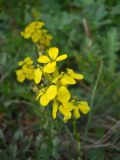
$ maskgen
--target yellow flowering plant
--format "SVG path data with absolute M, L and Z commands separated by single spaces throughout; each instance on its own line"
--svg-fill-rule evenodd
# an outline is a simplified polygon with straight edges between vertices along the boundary
M 65 72 L 60 72 L 57 66 L 59 62 L 67 59 L 67 54 L 65 54 L 59 55 L 59 49 L 56 47 L 50 47 L 50 44 L 52 37 L 50 34 L 48 34 L 47 30 L 43 28 L 44 24 L 44 22 L 38 21 L 37 22 L 33 22 L 29 24 L 21 34 L 25 39 L 27 39 L 31 38 L 33 42 L 37 45 L 40 54 L 38 56 L 35 63 L 34 62 L 31 58 L 32 57 L 27 57 L 22 61 L 18 62 L 19 67 L 16 71 L 17 78 L 18 82 L 23 83 L 26 79 L 30 81 L 36 86 L 37 86 L 36 95 L 36 99 L 40 104 L 43 108 L 49 105 L 47 104 L 51 104 L 52 108 L 52 115 L 53 119 L 56 119 L 57 115 L 61 114 L 63 118 L 63 121 L 66 122 L 72 118 L 72 119 L 76 119 L 80 118 L 81 114 L 86 114 L 90 111 L 90 107 L 86 101 L 77 101 L 74 99 L 72 99 L 72 96 L 69 90 L 69 85 L 74 85 L 78 81 L 83 79 L 84 77 L 82 74 L 76 73 L 71 69 L 67 68 Z

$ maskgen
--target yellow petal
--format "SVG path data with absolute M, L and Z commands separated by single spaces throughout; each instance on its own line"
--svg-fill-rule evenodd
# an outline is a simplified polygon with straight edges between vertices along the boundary
M 36 43 L 38 42 L 41 37 L 41 33 L 39 29 L 38 31 L 34 32 L 31 37 L 33 42 Z
M 50 101 L 47 97 L 46 94 L 43 94 L 40 99 L 40 104 L 43 106 L 47 106 Z
M 50 100 L 54 99 L 57 94 L 57 87 L 54 85 L 52 85 L 47 89 L 46 94 L 47 98 Z
M 73 75 L 76 73 L 71 69 L 67 68 L 67 70 L 68 74 L 72 76 Z
M 22 66 L 24 63 L 24 61 L 19 61 L 18 64 L 18 66 Z
M 25 29 L 26 34 L 27 32 L 32 34 L 33 32 L 34 34 L 35 28 L 35 27 L 33 23 L 34 22 L 30 23 Z
M 39 59 L 38 57 L 37 62 L 42 63 L 49 63 L 50 61 L 49 57 L 42 55 L 43 56 L 39 56 Z
M 74 115 L 75 119 L 81 118 L 80 117 L 80 115 L 79 108 L 75 106 L 74 111 Z
M 74 105 L 72 103 L 68 102 L 64 102 L 62 103 L 65 109 L 65 110 L 70 111 L 72 111 L 74 109 Z
M 81 74 L 74 74 L 73 78 L 79 80 L 81 80 L 85 77 Z
M 55 102 L 53 103 L 53 107 L 52 114 L 54 120 L 56 117 L 57 112 L 58 108 L 58 106 L 57 102 Z
M 59 109 L 60 113 L 64 116 L 68 118 L 66 119 L 70 119 L 71 117 L 71 112 L 65 110 L 65 108 L 61 105 L 60 104 Z
M 21 35 L 26 39 L 28 39 L 32 36 L 31 35 L 34 31 L 34 25 L 33 27 L 30 23 L 25 29 L 22 33 L 21 31 Z
M 32 22 L 34 23 L 34 27 L 37 29 L 42 28 L 44 26 L 44 22 L 38 21 L 36 22 Z
M 30 74 L 25 74 L 26 79 L 33 80 L 34 76 L 34 74 L 32 73 Z
M 34 70 L 32 66 L 29 66 L 25 64 L 25 65 L 22 66 L 22 69 L 25 74 L 32 74 Z
M 55 60 L 58 55 L 59 49 L 56 47 L 52 47 L 48 50 L 48 54 L 52 60 Z
M 56 61 L 61 61 L 67 59 L 67 54 L 64 54 L 62 55 L 58 57 L 57 57 Z
M 69 101 L 70 97 L 70 94 L 67 88 L 63 86 L 59 88 L 58 91 L 58 100 L 62 102 L 66 102 Z
M 42 78 L 42 70 L 41 72 L 40 68 L 38 68 L 34 70 L 34 80 L 35 84 L 39 84 Z
M 22 37 L 23 36 L 25 39 L 29 39 L 31 36 L 31 32 L 22 32 L 20 33 Z
M 62 78 L 61 79 L 61 83 L 64 85 L 71 84 L 75 84 L 76 82 L 73 78 L 65 74 L 64 74 Z
M 89 107 L 87 102 L 85 101 L 80 101 L 78 105 L 78 107 L 83 114 L 87 114 L 90 110 L 90 107 Z
M 81 74 L 79 74 L 75 73 L 72 69 L 67 69 L 68 74 L 75 79 L 76 79 L 80 80 L 84 78 L 85 77 Z
M 24 60 L 25 64 L 26 63 L 31 60 L 31 57 L 27 56 Z
M 51 62 L 53 63 L 48 63 L 43 69 L 44 72 L 47 73 L 53 73 L 55 71 L 56 63 L 57 62 Z
M 24 59 L 24 63 L 27 65 L 32 65 L 33 63 L 33 59 L 32 61 L 31 57 L 27 57 Z
M 25 76 L 23 70 L 16 70 L 16 73 L 18 82 L 22 82 L 21 83 L 25 80 Z

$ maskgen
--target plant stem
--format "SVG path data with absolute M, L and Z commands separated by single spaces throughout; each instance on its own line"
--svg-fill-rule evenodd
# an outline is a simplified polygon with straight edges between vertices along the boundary
M 91 99 L 90 106 L 92 106 L 93 107 L 95 96 L 98 85 L 100 78 L 103 66 L 103 62 L 102 61 L 98 72 L 97 78 L 95 84 L 93 88 Z M 84 138 L 83 143 L 84 144 L 87 137 L 90 124 L 92 119 L 93 113 L 94 112 L 89 112 L 88 119 L 85 130 L 84 134 Z
M 80 135 L 77 128 L 76 120 L 73 120 L 73 134 L 75 138 L 77 146 L 78 158 L 77 156 L 78 160 L 82 160 L 82 156 L 81 147 L 80 139 Z

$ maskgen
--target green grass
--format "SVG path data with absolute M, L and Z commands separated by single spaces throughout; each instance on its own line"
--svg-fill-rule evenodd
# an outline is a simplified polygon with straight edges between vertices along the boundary
M 115 0 L 76 0 L 72 1 L 68 0 L 63 1 L 53 0 L 36 1 L 32 0 L 28 2 L 24 0 L 20 3 L 16 0 L 12 0 L 9 2 L 1 0 L 0 3 L 0 52 L 0 160 L 39 160 L 56 159 L 75 160 L 79 159 L 79 155 L 81 155 L 83 160 L 119 160 L 120 146 L 120 65 L 119 61 L 120 57 L 120 35 L 119 31 L 120 27 L 120 4 L 119 0 L 113 1 Z M 52 34 L 54 39 L 51 46 L 58 46 L 62 53 L 68 53 L 68 60 L 66 63 L 62 63 L 59 67 L 64 70 L 67 67 L 71 67 L 85 75 L 84 81 L 71 88 L 71 93 L 79 100 L 87 100 L 91 106 L 91 113 L 76 122 L 81 144 L 81 153 L 78 153 L 78 151 L 75 139 L 73 135 L 73 129 L 72 122 L 65 124 L 62 122 L 61 118 L 54 120 L 51 118 L 49 108 L 47 111 L 41 108 L 38 103 L 34 101 L 35 96 L 29 88 L 28 81 L 23 86 L 16 81 L 15 69 L 17 68 L 17 62 L 29 54 L 33 59 L 36 55 L 36 49 L 29 40 L 27 41 L 20 36 L 20 31 L 30 22 L 36 20 L 36 19 L 45 21 L 49 33 Z

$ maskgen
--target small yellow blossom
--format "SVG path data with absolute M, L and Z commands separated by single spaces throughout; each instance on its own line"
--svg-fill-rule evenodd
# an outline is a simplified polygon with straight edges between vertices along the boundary
M 28 65 L 24 64 L 22 67 L 22 69 L 24 73 L 26 79 L 32 80 L 34 77 L 34 67 L 32 65 Z
M 79 101 L 78 103 L 78 107 L 80 111 L 84 114 L 86 114 L 90 111 L 90 107 L 89 107 L 87 102 L 85 101 Z
M 45 47 L 49 47 L 52 39 L 52 36 L 46 32 L 48 31 L 44 29 L 41 30 L 41 35 L 39 39 L 38 44 L 39 45 L 45 48 Z
M 33 61 L 30 57 L 26 57 L 23 61 L 18 62 L 18 66 L 22 67 L 21 68 L 21 69 L 16 70 L 17 80 L 22 83 L 23 81 L 24 83 L 25 78 L 31 80 L 34 78 L 34 70 Z
M 33 42 L 36 43 L 38 42 L 41 37 L 41 30 L 36 30 L 36 32 L 34 32 L 31 36 Z
M 71 119 L 72 115 L 70 111 L 66 110 L 63 105 L 60 105 L 59 108 L 60 113 L 63 115 L 66 120 Z
M 62 86 L 63 85 L 69 85 L 76 84 L 76 80 L 81 80 L 85 77 L 81 74 L 76 73 L 71 69 L 67 69 L 67 73 L 62 72 L 61 74 L 54 78 L 52 82 L 55 83 L 55 84 L 60 82 Z
M 59 108 L 59 111 L 63 116 L 63 121 L 66 122 L 70 119 L 72 118 L 72 112 L 73 114 L 73 118 L 77 119 L 80 118 L 81 115 L 80 112 L 84 114 L 86 114 L 90 111 L 90 107 L 89 107 L 87 102 L 85 101 L 80 101 L 76 103 L 75 102 L 74 100 L 69 102 L 64 102 L 60 105 L 58 106 L 60 107 L 56 107 Z M 58 111 L 58 109 L 57 108 L 56 112 Z
M 53 47 L 49 49 L 48 52 L 49 57 L 44 55 L 39 56 L 38 60 L 36 60 L 40 63 L 46 64 L 43 69 L 44 72 L 47 73 L 53 73 L 55 70 L 56 66 L 56 62 L 59 61 L 65 60 L 67 58 L 67 54 L 64 54 L 60 56 L 58 56 L 59 49 L 57 47 Z
M 37 101 L 40 97 L 40 104 L 43 106 L 47 106 L 51 100 L 52 100 L 56 97 L 57 93 L 57 87 L 55 85 L 50 85 L 48 88 L 44 88 L 41 90 L 39 92 L 36 99 Z
M 57 98 L 60 102 L 66 102 L 70 100 L 70 93 L 68 89 L 64 86 L 62 86 L 58 89 Z
M 68 68 L 67 71 L 67 73 L 62 75 L 64 76 L 61 77 L 61 82 L 63 85 L 72 84 L 76 84 L 76 80 L 81 80 L 85 77 L 81 74 L 75 73 L 73 70 Z
M 32 61 L 31 57 L 26 57 L 23 61 L 19 61 L 18 64 L 18 66 L 21 66 L 25 64 L 28 65 L 32 65 L 33 63 L 33 59 Z
M 59 103 L 55 100 L 53 104 L 53 106 L 52 115 L 54 120 L 56 117 L 56 115 L 59 108 L 60 113 L 64 116 L 64 119 L 66 116 L 66 119 L 70 119 L 72 115 L 71 112 L 74 108 L 73 104 L 69 102 L 64 102 L 59 105 L 58 106 Z
M 71 69 L 67 68 L 67 74 L 73 78 L 78 80 L 82 80 L 84 78 L 83 74 L 80 74 L 76 73 Z
M 69 102 L 63 102 L 62 105 L 59 106 L 59 109 L 60 113 L 64 116 L 63 121 L 66 122 L 70 119 L 72 118 L 72 113 L 71 113 L 74 108 L 74 107 L 73 103 Z
M 64 73 L 63 76 L 62 76 L 60 81 L 62 85 L 66 85 L 71 84 L 69 85 L 73 84 L 76 84 L 76 82 L 73 77 L 69 76 L 69 75 Z
M 23 70 L 19 69 L 21 70 L 16 70 L 17 80 L 22 83 L 23 81 L 24 83 L 25 77 Z
M 31 38 L 33 42 L 38 44 L 40 48 L 41 47 L 44 48 L 49 46 L 52 39 L 52 36 L 51 35 L 47 33 L 47 30 L 42 28 L 44 26 L 44 22 L 38 21 L 34 22 L 33 22 L 28 25 L 22 33 L 21 31 L 21 35 L 26 39 L 27 39 Z
M 32 34 L 36 32 L 36 30 L 37 30 L 43 27 L 44 25 L 44 23 L 40 21 L 41 22 L 33 22 L 28 25 L 22 33 L 21 31 L 21 35 L 26 39 L 29 39 L 32 35 Z
M 81 118 L 80 117 L 80 112 L 84 114 L 86 114 L 90 111 L 90 107 L 89 107 L 87 102 L 85 101 L 79 101 L 79 103 L 78 101 L 76 105 L 74 105 L 74 107 L 73 114 L 75 119 Z

